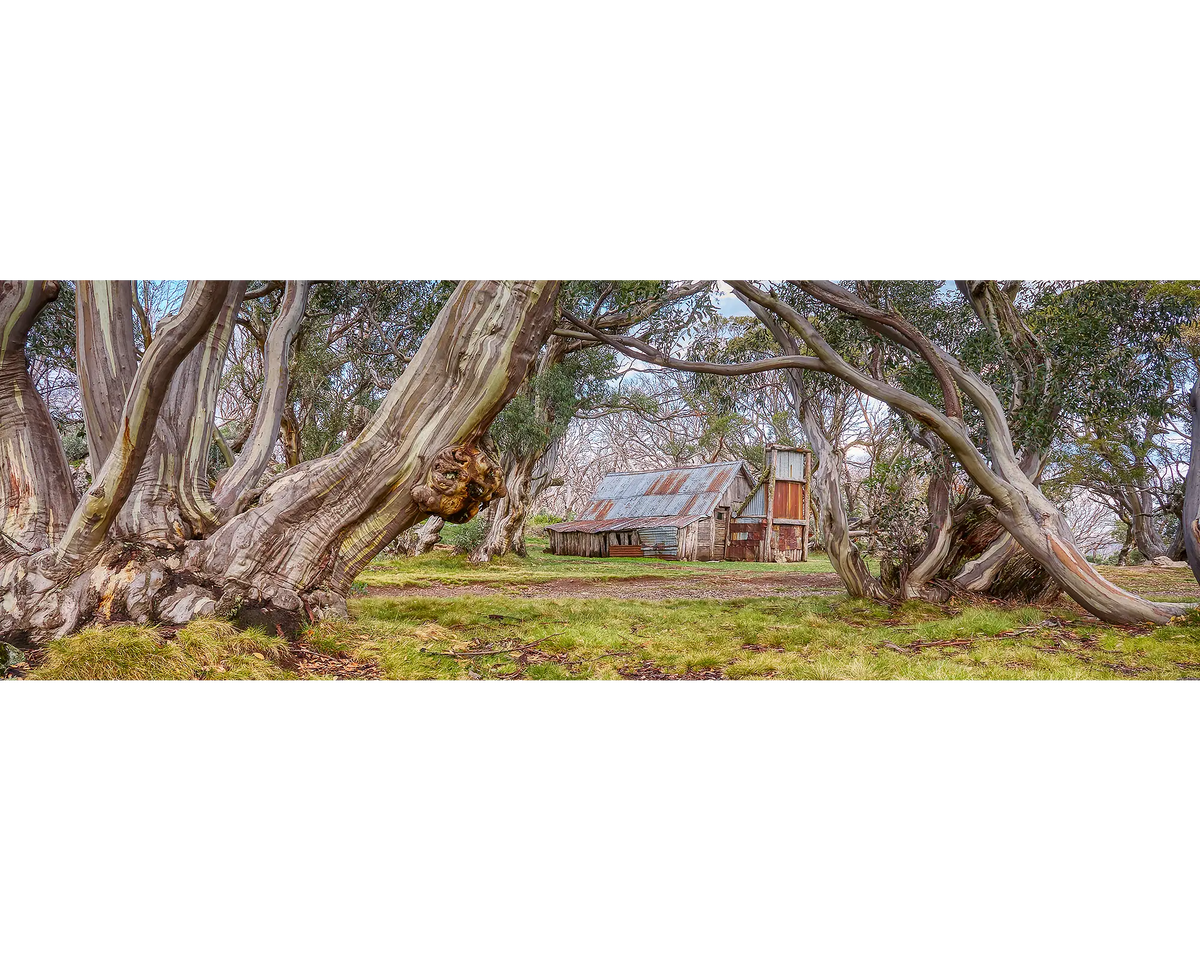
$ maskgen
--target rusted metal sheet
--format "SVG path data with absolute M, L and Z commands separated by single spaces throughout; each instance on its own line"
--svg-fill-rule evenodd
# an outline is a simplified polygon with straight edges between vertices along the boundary
M 744 469 L 749 476 L 749 470 L 740 460 L 722 463 L 634 473 L 613 473 L 605 477 L 598 486 L 591 502 L 581 511 L 580 520 L 591 520 L 626 517 L 635 517 L 647 519 L 688 515 L 711 515 L 724 492 Z
M 805 519 L 803 515 L 804 501 L 803 493 L 804 487 L 803 483 L 798 481 L 778 480 L 775 485 L 773 514 L 776 519 Z
M 797 525 L 777 525 L 773 532 L 773 547 L 776 555 L 783 555 L 788 561 L 801 559 L 799 555 L 802 548 L 802 540 L 804 527 Z
M 706 559 L 714 557 L 758 561 L 772 558 L 799 559 L 807 530 L 805 490 L 806 453 L 782 448 L 768 448 L 776 474 L 751 494 L 755 482 L 748 466 L 740 461 L 664 470 L 611 474 L 604 478 L 579 519 L 550 526 L 552 550 L 591 556 L 660 556 L 669 559 Z M 636 531 L 639 545 L 608 542 L 627 538 L 606 535 Z M 728 512 L 746 502 L 739 517 L 728 517 Z M 774 520 L 769 526 L 765 516 L 769 505 Z
M 599 533 L 641 529 L 645 527 L 664 526 L 675 528 L 687 526 L 705 518 L 703 515 L 689 514 L 670 516 L 628 517 L 610 517 L 602 519 L 582 519 L 560 523 L 548 526 L 548 530 L 561 533 L 576 532 Z
M 729 524 L 730 539 L 725 556 L 727 560 L 753 561 L 760 560 L 765 527 L 765 519 L 754 519 L 740 520 L 734 519 Z
M 735 478 L 738 472 L 738 468 L 742 466 L 740 461 L 723 466 L 717 470 L 713 471 L 704 492 L 722 493 Z

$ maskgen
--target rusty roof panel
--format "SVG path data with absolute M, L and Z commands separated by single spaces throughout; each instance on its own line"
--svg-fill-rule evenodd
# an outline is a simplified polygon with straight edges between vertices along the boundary
M 683 515 L 632 517 L 621 517 L 605 519 L 582 519 L 550 525 L 546 528 L 558 532 L 578 532 L 599 533 L 631 530 L 657 526 L 684 527 L 700 520 L 706 519 L 706 515 Z
M 609 474 L 600 482 L 591 501 L 580 513 L 580 520 L 592 520 L 627 517 L 662 517 L 711 514 L 721 496 L 743 468 L 749 471 L 740 460 L 720 463 L 645 472 Z
M 714 472 L 706 489 L 707 492 L 722 492 L 734 478 L 737 472 L 737 466 L 731 464 L 720 470 Z

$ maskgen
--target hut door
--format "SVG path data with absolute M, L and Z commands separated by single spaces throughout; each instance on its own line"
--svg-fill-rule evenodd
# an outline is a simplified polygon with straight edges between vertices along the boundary
M 725 507 L 718 507 L 715 514 L 715 520 L 712 526 L 713 533 L 712 558 L 716 560 L 725 560 L 725 546 L 727 537 L 729 509 Z

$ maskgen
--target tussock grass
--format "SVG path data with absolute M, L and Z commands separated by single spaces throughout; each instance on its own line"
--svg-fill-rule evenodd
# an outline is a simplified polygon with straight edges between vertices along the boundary
M 285 679 L 289 674 L 275 662 L 287 651 L 287 642 L 254 629 L 243 631 L 226 622 L 210 619 L 198 619 L 180 630 L 174 638 L 165 639 L 155 629 L 127 625 L 89 629 L 74 635 L 51 641 L 40 664 L 30 675 L 31 679 L 48 680 L 181 680 L 204 679 Z
M 178 646 L 162 644 L 154 629 L 121 626 L 109 628 L 91 628 L 74 635 L 51 641 L 39 666 L 30 674 L 33 679 L 56 680 L 191 680 L 195 674 L 195 665 Z

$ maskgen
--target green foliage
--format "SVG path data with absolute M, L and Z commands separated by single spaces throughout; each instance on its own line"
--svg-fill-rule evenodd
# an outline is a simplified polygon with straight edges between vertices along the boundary
M 583 315 L 590 315 L 601 310 L 610 311 L 619 311 L 638 303 L 660 297 L 670 288 L 670 281 L 612 281 L 598 280 L 594 281 L 565 281 L 560 292 L 560 302 L 564 308 Z
M 460 553 L 468 554 L 481 546 L 485 539 L 487 532 L 486 513 L 481 513 L 464 524 L 452 524 L 448 523 L 444 526 L 442 534 L 442 541 L 451 545 Z
M 611 350 L 594 348 L 573 353 L 530 378 L 492 423 L 490 434 L 501 450 L 519 458 L 539 455 L 552 442 L 565 434 L 573 417 L 582 409 L 596 407 L 606 402 L 611 394 L 609 382 L 617 371 L 617 361 Z
M 73 372 L 75 368 L 76 331 L 75 314 L 75 289 L 72 281 L 59 281 L 59 291 L 57 297 L 43 308 L 29 332 L 26 345 L 27 355 L 49 365 Z
M 338 448 L 351 428 L 362 426 L 360 406 L 369 414 L 375 411 L 387 388 L 399 377 L 455 285 L 446 281 L 376 282 L 355 281 L 317 285 L 313 292 L 306 319 L 298 336 L 288 395 L 302 415 L 301 460 L 312 459 Z M 341 329 L 350 323 L 341 337 L 332 337 L 328 331 Z
M 89 453 L 86 432 L 82 424 L 61 425 L 59 432 L 68 462 L 73 465 L 77 465 L 87 458 Z
M 925 525 L 928 519 L 928 512 L 923 497 L 925 476 L 930 468 L 929 457 L 911 453 L 888 455 L 886 451 L 880 451 L 883 455 L 872 460 L 870 472 L 860 485 L 859 495 L 865 503 L 867 512 L 878 529 L 880 544 L 886 554 L 899 558 L 915 554 L 925 539 Z

